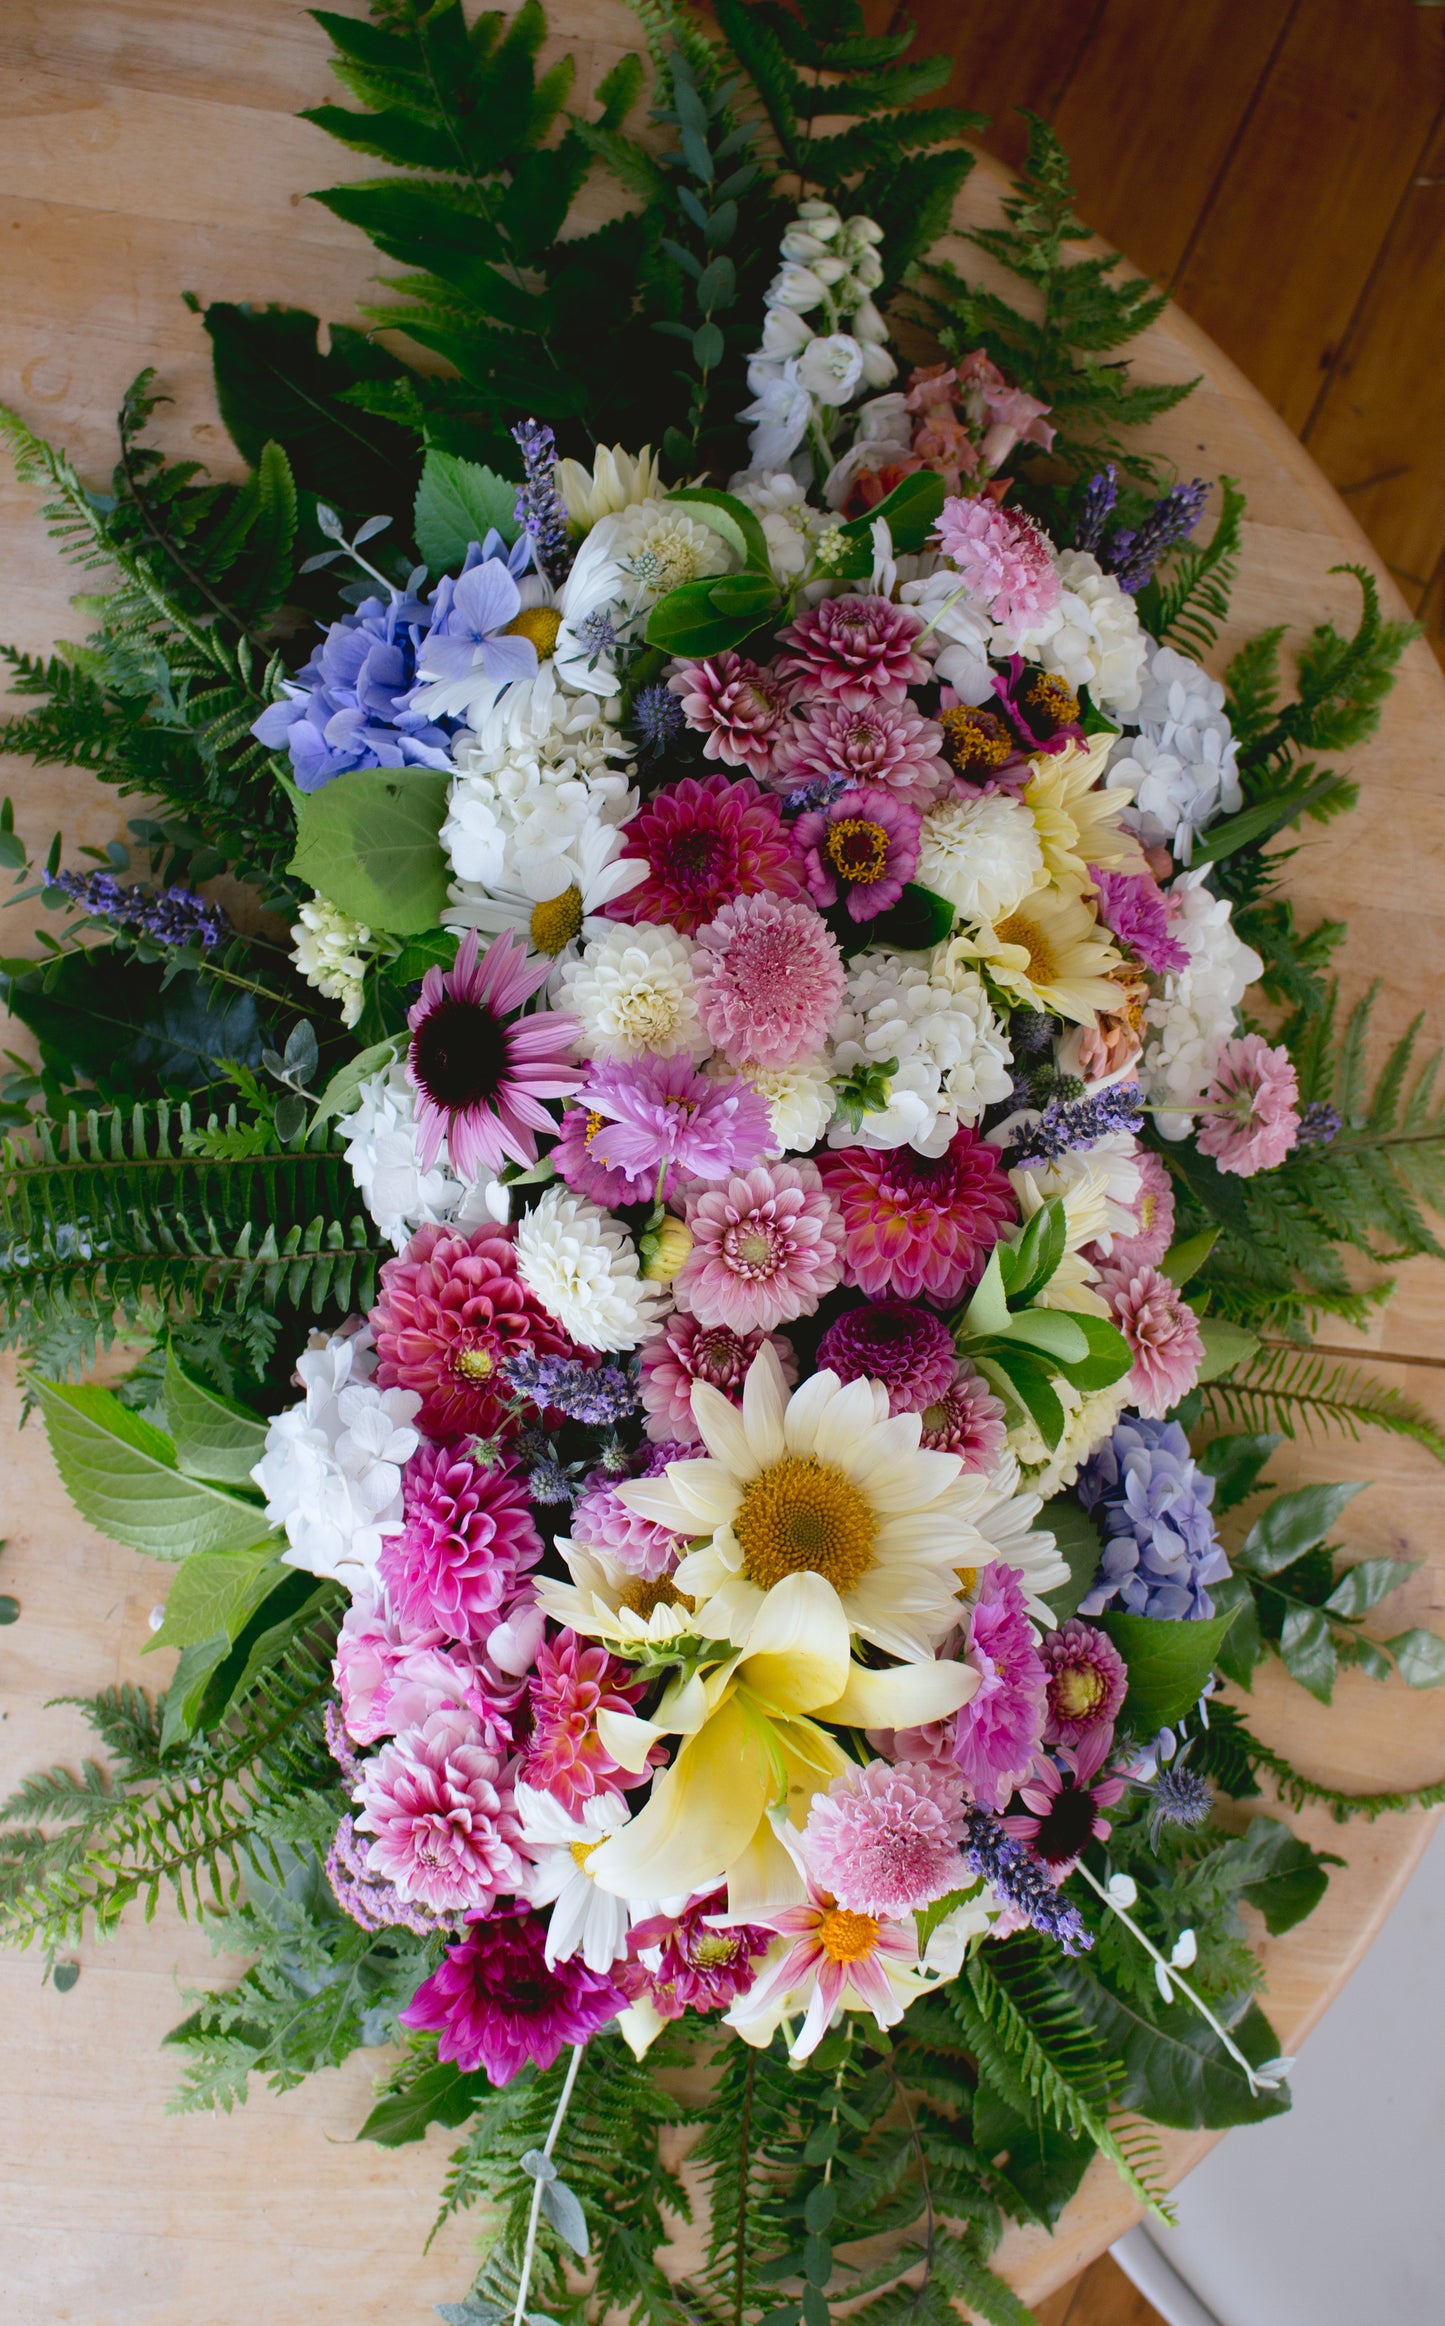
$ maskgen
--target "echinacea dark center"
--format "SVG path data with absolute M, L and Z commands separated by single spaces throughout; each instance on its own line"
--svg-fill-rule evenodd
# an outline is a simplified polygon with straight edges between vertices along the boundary
M 825 844 L 825 853 L 840 878 L 852 884 L 872 884 L 883 878 L 888 863 L 888 837 L 882 826 L 868 819 L 845 816 L 831 824 Z
M 505 1029 L 485 1006 L 448 996 L 415 1029 L 411 1050 L 412 1066 L 423 1093 L 439 1107 L 453 1114 L 492 1102 L 507 1073 L 508 1049 Z
M 1066 1779 L 1049 1810 L 1040 1820 L 1040 1829 L 1032 1844 L 1038 1855 L 1051 1866 L 1069 1863 L 1081 1854 L 1092 1837 L 1095 1809 L 1092 1793 L 1086 1788 L 1079 1788 Z

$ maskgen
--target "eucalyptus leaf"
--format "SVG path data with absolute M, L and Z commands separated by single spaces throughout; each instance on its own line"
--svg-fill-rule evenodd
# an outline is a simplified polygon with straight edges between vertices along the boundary
M 585 2257 L 589 2249 L 589 2239 L 585 2213 L 575 2194 L 565 2181 L 556 2178 L 542 2183 L 541 2210 L 564 2241 L 579 2257 Z
M 220 1484 L 249 1488 L 252 1469 L 265 1451 L 267 1422 L 189 1375 L 168 1348 L 164 1379 L 165 1413 L 175 1446 L 176 1466 L 185 1475 Z
M 344 1063 L 331 1078 L 318 1100 L 312 1118 L 313 1128 L 349 1112 L 359 1103 L 362 1086 L 397 1059 L 407 1047 L 407 1035 L 400 1033 L 368 1047 Z
M 1280 1573 L 1323 1540 L 1351 1500 L 1364 1489 L 1365 1482 L 1315 1484 L 1276 1496 L 1251 1528 L 1235 1558 L 1235 1564 L 1266 1578 Z
M 438 835 L 446 810 L 450 777 L 436 769 L 352 769 L 305 798 L 298 815 L 297 844 L 288 870 L 340 909 L 371 927 L 406 936 L 434 929 L 447 900 L 449 873 Z
M 82 1517 L 117 1542 L 161 1559 L 180 1560 L 200 1551 L 247 1550 L 264 1541 L 270 1531 L 262 1509 L 215 1486 L 180 1474 L 174 1441 L 104 1389 L 90 1384 L 60 1384 L 32 1376 L 30 1384 L 39 1402 L 60 1476 Z
M 510 545 L 520 532 L 514 512 L 519 486 L 485 466 L 433 448 L 426 452 L 414 507 L 414 533 L 417 547 L 433 576 L 460 570 L 471 543 L 483 544 L 489 531 L 497 531 Z
M 1394 1657 L 1401 1677 L 1412 1688 L 1437 1687 L 1445 1678 L 1445 1640 L 1431 1630 L 1415 1627 L 1385 1641 L 1384 1645 Z
M 1234 1618 L 1231 1611 L 1198 1621 L 1174 1621 L 1145 1617 L 1118 1610 L 1108 1610 L 1092 1619 L 1111 1639 L 1128 1666 L 1129 1686 L 1122 1717 L 1142 1735 L 1151 1736 L 1163 1727 L 1175 1725 L 1197 1703 L 1219 1658 L 1220 1649 Z

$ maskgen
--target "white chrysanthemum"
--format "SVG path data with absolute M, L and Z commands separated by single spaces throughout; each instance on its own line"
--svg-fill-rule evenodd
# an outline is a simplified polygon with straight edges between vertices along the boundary
M 827 519 L 808 504 L 805 487 L 789 473 L 748 470 L 731 478 L 727 490 L 757 514 L 767 541 L 772 571 L 782 581 L 795 580 L 808 565 Z
M 299 919 L 290 932 L 293 943 L 292 962 L 306 982 L 328 999 L 342 1002 L 342 1025 L 349 1029 L 358 1024 L 364 1001 L 365 949 L 373 939 L 368 926 L 352 919 L 318 895 L 299 906 Z
M 710 1047 L 699 1020 L 692 964 L 694 943 L 667 926 L 614 924 L 587 944 L 579 959 L 566 963 L 557 982 L 557 1006 L 580 1020 L 579 1048 L 590 1058 L 632 1059 L 648 1052 L 669 1058 L 683 1051 L 696 1058 Z
M 305 1401 L 278 1414 L 268 1427 L 264 1455 L 250 1473 L 266 1500 L 266 1519 L 285 1530 L 289 1547 L 283 1561 L 353 1587 L 374 1576 L 385 1537 L 402 1531 L 402 1470 L 421 1441 L 413 1423 L 422 1401 L 416 1393 L 399 1389 L 379 1390 L 368 1380 L 375 1361 L 368 1338 L 335 1335 L 304 1352 L 295 1368 L 306 1389 Z
M 590 1970 L 605 1972 L 626 1950 L 632 1912 L 628 1903 L 601 1890 L 587 1873 L 587 1857 L 609 1833 L 619 1830 L 631 1817 L 627 1804 L 615 1793 L 599 1794 L 583 1803 L 581 1819 L 572 1819 L 552 1795 L 521 1782 L 515 1788 L 515 1810 L 521 1824 L 521 1840 L 530 1860 L 523 1892 L 533 1906 L 551 1906 L 543 1958 L 549 1966 L 579 1955 Z
M 584 1635 L 613 1642 L 634 1654 L 644 1645 L 663 1645 L 693 1633 L 695 1626 L 690 1602 L 678 1594 L 670 1577 L 648 1582 L 621 1568 L 608 1555 L 562 1535 L 555 1538 L 555 1546 L 569 1568 L 570 1584 L 545 1575 L 536 1578 L 537 1604 L 550 1619 Z
M 500 739 L 457 737 L 457 772 L 450 788 L 448 812 L 439 836 L 459 882 L 493 891 L 543 871 L 596 824 L 622 825 L 638 806 L 628 745 L 606 718 L 595 696 L 555 698 L 544 716 L 540 705 Z
M 517 1225 L 515 1246 L 519 1276 L 548 1312 L 580 1347 L 613 1354 L 637 1347 L 671 1306 L 665 1291 L 642 1280 L 638 1256 L 629 1236 L 596 1205 L 554 1184 Z
M 1111 1434 L 1131 1397 L 1128 1376 L 1106 1388 L 1083 1394 L 1060 1378 L 1053 1385 L 1065 1412 L 1065 1429 L 1058 1447 L 1049 1449 L 1033 1421 L 1026 1419 L 1008 1432 L 1008 1443 L 1018 1457 L 1022 1483 L 1027 1491 L 1045 1501 L 1074 1484 L 1083 1465 Z
M 1004 1029 L 994 1014 L 981 979 L 967 970 L 956 971 L 953 985 L 934 980 L 926 968 L 895 955 L 870 952 L 849 972 L 846 997 L 833 1032 L 833 1071 L 835 1078 L 895 1060 L 884 1108 L 864 1114 L 856 1131 L 839 1119 L 830 1132 L 830 1143 L 886 1149 L 908 1144 L 924 1155 L 940 1156 L 960 1125 L 975 1125 L 987 1107 L 1010 1096 L 1012 1052 Z
M 1021 651 L 1064 678 L 1074 691 L 1086 685 L 1096 704 L 1108 715 L 1122 720 L 1136 713 L 1141 694 L 1149 642 L 1139 622 L 1134 600 L 1088 551 L 1068 550 L 1059 553 L 1058 566 L 1063 589 L 1060 605 L 1024 635 Z M 1000 631 L 997 643 L 1006 651 L 1008 642 Z
M 609 522 L 615 527 L 610 553 L 629 584 L 630 609 L 652 605 L 676 586 L 724 572 L 732 559 L 720 535 L 687 513 L 684 505 L 655 498 L 626 507 Z
M 1042 1595 L 1059 1587 L 1069 1579 L 1068 1565 L 1059 1554 L 1054 1534 L 1037 1524 L 1043 1505 L 1037 1493 L 1020 1491 L 1020 1472 L 1016 1454 L 1008 1447 L 988 1480 L 991 1500 L 980 1512 L 976 1524 L 994 1547 L 997 1558 L 1022 1575 L 1031 1615 L 1051 1629 L 1055 1620 Z
M 1145 1048 L 1141 1071 L 1150 1097 L 1162 1111 L 1154 1118 L 1160 1134 L 1171 1139 L 1184 1138 L 1191 1125 L 1190 1111 L 1213 1080 L 1221 1047 L 1233 1036 L 1237 1010 L 1248 987 L 1262 974 L 1261 957 L 1239 939 L 1232 926 L 1230 903 L 1198 886 L 1170 892 L 1177 901 L 1170 931 L 1190 954 L 1189 968 L 1165 977 L 1163 991 L 1145 1006 L 1146 1025 L 1154 1030 Z
M 619 825 L 592 820 L 574 834 L 567 846 L 545 860 L 530 852 L 510 882 L 502 881 L 490 892 L 467 882 L 452 882 L 442 922 L 449 927 L 477 929 L 493 935 L 507 930 L 524 938 L 530 953 L 546 956 L 555 963 L 551 992 L 560 966 L 576 959 L 583 944 L 604 935 L 611 926 L 603 909 L 647 877 L 643 859 L 622 856 L 623 834 Z
M 962 583 L 956 569 L 933 562 L 931 570 L 901 583 L 899 599 L 919 614 L 927 627 L 920 643 L 922 650 L 932 655 L 935 678 L 951 687 L 962 703 L 975 706 L 987 702 L 995 691 L 995 676 L 988 658 L 994 627 L 984 611 Z
M 993 922 L 1012 913 L 1044 878 L 1043 853 L 1035 820 L 1026 807 L 1002 794 L 981 794 L 971 798 L 945 797 L 923 816 L 916 880 L 953 904 L 959 913 L 973 922 Z
M 747 1064 L 739 1070 L 768 1104 L 773 1141 L 772 1156 L 810 1151 L 823 1136 L 834 1114 L 835 1098 L 828 1066 L 820 1060 L 776 1069 Z
M 597 447 L 591 471 L 569 457 L 558 462 L 555 473 L 557 488 L 572 521 L 586 532 L 604 517 L 655 497 L 659 488 L 659 464 L 649 445 L 634 456 L 620 445 Z
M 399 1252 L 420 1225 L 450 1223 L 469 1229 L 489 1219 L 505 1222 L 509 1208 L 505 1189 L 494 1180 L 464 1186 L 441 1161 L 425 1172 L 420 1166 L 414 1091 L 399 1060 L 368 1078 L 359 1088 L 355 1108 L 336 1122 L 349 1166 L 366 1209 L 384 1236 Z

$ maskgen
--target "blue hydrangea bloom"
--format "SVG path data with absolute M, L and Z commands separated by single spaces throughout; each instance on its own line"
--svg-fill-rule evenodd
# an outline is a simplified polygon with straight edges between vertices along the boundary
M 1229 1576 L 1229 1561 L 1218 1540 L 1211 1508 L 1215 1481 L 1196 1466 L 1181 1425 L 1127 1414 L 1080 1473 L 1077 1490 L 1083 1506 L 1097 1517 L 1105 1539 L 1104 1559 L 1078 1611 L 1087 1616 L 1113 1608 L 1158 1619 L 1205 1620 L 1215 1613 L 1207 1586 Z

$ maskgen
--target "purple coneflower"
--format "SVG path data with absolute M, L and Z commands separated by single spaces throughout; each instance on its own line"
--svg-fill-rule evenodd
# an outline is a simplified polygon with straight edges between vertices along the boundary
M 445 1139 L 451 1169 L 464 1181 L 499 1172 L 508 1158 L 525 1168 L 537 1159 L 536 1132 L 554 1133 L 557 1124 L 540 1101 L 573 1094 L 583 1077 L 568 1057 L 577 1022 L 564 1014 L 543 1010 L 520 1022 L 513 1016 L 547 978 L 552 965 L 546 958 L 529 962 L 525 944 L 506 931 L 493 939 L 479 960 L 477 932 L 464 934 L 452 970 L 429 969 L 408 1019 L 411 1036 L 406 1072 L 417 1098 L 419 1168 L 430 1171 Z

